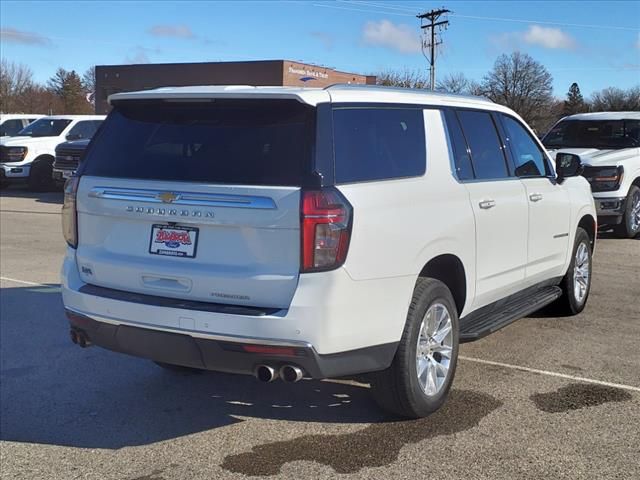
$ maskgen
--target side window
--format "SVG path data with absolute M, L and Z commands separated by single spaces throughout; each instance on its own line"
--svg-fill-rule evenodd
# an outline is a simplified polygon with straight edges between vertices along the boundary
M 515 166 L 515 174 L 519 177 L 544 176 L 549 173 L 544 154 L 523 126 L 517 120 L 505 115 L 501 115 L 502 121 L 505 130 L 507 143 L 511 151 Z
M 496 179 L 509 177 L 504 155 L 501 148 L 501 144 L 491 115 L 487 112 L 460 110 L 458 115 L 465 137 L 467 140 L 471 154 L 474 169 L 477 179 Z
M 335 165 L 336 182 L 345 183 L 416 176 L 424 175 L 426 168 L 426 155 L 423 110 L 414 108 L 362 108 L 336 107 L 333 114 Z
M 453 151 L 456 174 L 459 180 L 469 180 L 474 179 L 474 172 L 466 141 L 462 132 L 457 116 L 453 110 L 445 110 L 444 112 L 447 128 L 449 135 L 449 140 Z
M 0 128 L 0 136 L 15 136 L 23 127 L 21 119 L 16 119 L 12 120 L 8 120 L 4 122 Z
M 67 135 L 70 139 L 87 139 L 91 138 L 97 129 L 97 122 L 93 121 L 81 121 L 71 128 L 71 129 Z

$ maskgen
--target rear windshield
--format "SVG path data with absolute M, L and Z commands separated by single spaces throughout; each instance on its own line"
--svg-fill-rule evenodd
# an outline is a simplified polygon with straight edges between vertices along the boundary
M 615 149 L 636 147 L 640 146 L 640 120 L 565 120 L 558 123 L 543 139 L 543 144 L 548 148 L 582 148 Z
M 87 152 L 82 174 L 107 177 L 253 185 L 295 186 L 304 184 L 312 171 L 313 108 L 291 100 L 216 100 L 209 102 L 159 102 L 125 101 L 117 104 Z

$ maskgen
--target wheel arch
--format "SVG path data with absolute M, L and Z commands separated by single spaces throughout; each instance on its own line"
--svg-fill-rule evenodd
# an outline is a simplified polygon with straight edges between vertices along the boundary
M 45 154 L 41 154 L 36 157 L 31 163 L 32 168 L 34 165 L 43 161 L 51 161 L 52 163 L 56 160 L 55 159 L 54 155 L 53 155 L 46 153 Z
M 467 276 L 463 263 L 459 257 L 453 254 L 440 254 L 427 262 L 419 273 L 419 278 L 432 278 L 443 282 L 450 290 L 455 302 L 459 316 L 464 309 L 467 298 Z
M 578 223 L 578 228 L 583 228 L 587 233 L 590 239 L 590 242 L 592 246 L 592 251 L 595 246 L 596 237 L 597 233 L 597 222 L 595 218 L 590 214 L 583 215 Z

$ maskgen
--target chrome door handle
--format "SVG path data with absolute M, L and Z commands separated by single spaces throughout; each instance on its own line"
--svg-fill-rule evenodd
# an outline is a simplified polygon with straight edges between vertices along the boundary
M 494 200 L 487 200 L 479 202 L 479 207 L 482 209 L 488 209 L 493 208 L 496 204 Z
M 529 199 L 533 202 L 537 202 L 543 199 L 543 195 L 539 193 L 533 193 L 529 195 Z

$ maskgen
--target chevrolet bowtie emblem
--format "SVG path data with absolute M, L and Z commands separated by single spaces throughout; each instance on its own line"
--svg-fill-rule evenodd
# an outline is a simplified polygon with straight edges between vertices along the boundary
M 160 200 L 164 203 L 171 203 L 180 198 L 180 195 L 172 192 L 163 192 L 156 195 L 156 198 Z

